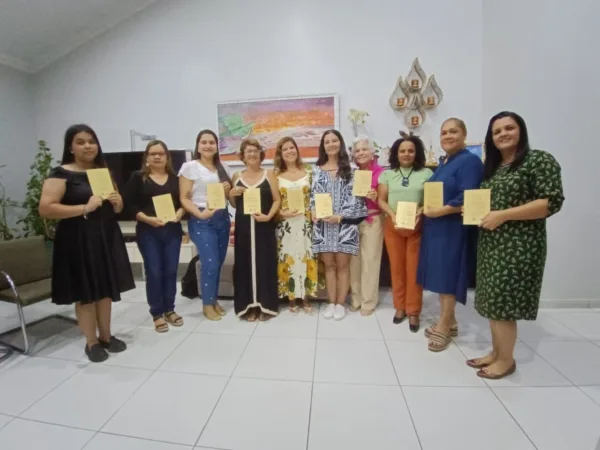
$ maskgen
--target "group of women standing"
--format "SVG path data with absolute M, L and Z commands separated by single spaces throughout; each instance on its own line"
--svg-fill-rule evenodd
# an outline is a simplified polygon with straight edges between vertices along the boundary
M 468 287 L 476 286 L 475 308 L 489 321 L 494 345 L 490 354 L 466 362 L 483 378 L 500 378 L 515 371 L 516 321 L 536 319 L 546 256 L 545 218 L 559 211 L 564 200 L 559 163 L 546 152 L 530 149 L 525 121 L 515 113 L 503 112 L 491 118 L 485 141 L 486 163 L 465 149 L 467 131 L 464 122 L 453 117 L 442 124 L 440 139 L 444 154 L 434 172 L 425 166 L 425 148 L 419 137 L 404 135 L 391 146 L 389 170 L 379 166 L 368 138 L 358 136 L 350 153 L 340 132 L 328 129 L 321 138 L 318 159 L 313 169 L 303 163 L 295 140 L 286 136 L 277 144 L 273 170 L 262 168 L 265 152 L 257 140 L 248 139 L 242 142 L 239 155 L 246 167 L 233 175 L 219 160 L 218 138 L 210 129 L 198 133 L 193 160 L 184 164 L 177 177 L 171 169 L 169 152 L 162 141 L 148 143 L 141 172 L 135 174 L 125 188 L 125 202 L 116 191 L 106 200 L 93 196 L 84 171 L 105 165 L 96 134 L 90 128 L 79 124 L 67 130 L 62 166 L 54 170 L 45 184 L 39 210 L 43 217 L 60 219 L 55 242 L 53 284 L 54 303 L 75 303 L 80 326 L 87 339 L 85 350 L 91 361 L 103 361 L 109 352 L 124 351 L 125 344 L 110 334 L 110 304 L 135 285 L 115 216 L 125 207 L 134 209 L 138 221 L 136 238 L 145 263 L 147 297 L 157 332 L 183 324 L 183 318 L 174 312 L 176 275 L 182 231 L 179 221 L 188 213 L 189 234 L 197 248 L 201 265 L 199 284 L 206 319 L 219 321 L 225 312 L 218 302 L 219 277 L 229 243 L 231 222 L 227 209 L 208 209 L 208 184 L 222 183 L 224 194 L 235 211 L 234 313 L 247 321 L 268 320 L 277 315 L 280 299 L 288 299 L 290 312 L 316 313 L 310 301 L 325 284 L 329 301 L 323 312 L 324 319 L 344 319 L 347 294 L 351 293 L 350 309 L 369 317 L 377 307 L 380 264 L 384 241 L 389 256 L 395 312 L 393 322 L 400 325 L 407 317 L 411 332 L 419 331 L 423 289 L 439 294 L 441 306 L 440 320 L 425 330 L 429 351 L 442 352 L 460 332 L 455 313 L 456 302 L 466 304 Z M 463 226 L 462 213 L 465 190 L 491 188 L 491 210 L 479 227 Z M 164 224 L 156 216 L 151 197 L 171 193 L 177 213 L 176 221 Z M 395 221 L 398 202 L 418 203 L 415 228 L 402 230 Z M 443 182 L 443 207 L 424 208 L 424 185 L 430 181 Z M 372 174 L 371 188 L 365 198 L 353 195 L 354 171 L 351 164 Z M 317 219 L 315 198 L 323 192 L 331 196 L 333 215 Z M 245 190 L 258 189 L 260 212 L 244 214 Z M 302 210 L 290 208 L 290 192 L 299 190 L 305 204 Z

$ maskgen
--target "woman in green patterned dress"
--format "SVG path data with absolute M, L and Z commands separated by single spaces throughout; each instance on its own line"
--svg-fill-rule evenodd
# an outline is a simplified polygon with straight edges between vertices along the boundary
M 560 210 L 564 201 L 560 166 L 553 156 L 541 150 L 530 150 L 525 122 L 519 115 L 511 112 L 501 112 L 490 120 L 485 140 L 486 154 L 484 181 L 481 188 L 491 189 L 491 212 L 482 220 L 478 248 L 475 307 L 479 313 L 490 321 L 493 349 L 487 356 L 466 361 L 469 366 L 479 369 L 477 375 L 484 378 L 498 379 L 511 374 L 515 371 L 514 349 L 517 336 L 517 320 L 536 320 L 547 252 L 546 219 Z

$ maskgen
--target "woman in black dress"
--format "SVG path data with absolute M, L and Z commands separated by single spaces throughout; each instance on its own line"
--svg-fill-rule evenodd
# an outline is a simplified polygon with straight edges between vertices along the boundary
M 280 207 L 280 197 L 277 180 L 272 171 L 260 168 L 265 155 L 259 142 L 253 139 L 245 139 L 240 146 L 240 159 L 246 164 L 246 170 L 235 174 L 232 181 L 233 187 L 229 194 L 230 203 L 236 208 L 235 223 L 235 235 L 233 279 L 234 283 L 234 306 L 237 316 L 253 322 L 259 317 L 262 322 L 278 315 L 278 304 L 277 243 L 275 230 L 276 224 L 274 218 Z M 243 192 L 249 188 L 260 189 L 261 207 L 261 214 L 245 215 Z
M 117 353 L 126 350 L 126 343 L 111 335 L 111 301 L 120 301 L 120 293 L 135 288 L 131 269 L 122 234 L 115 217 L 123 208 L 123 200 L 116 190 L 105 199 L 93 195 L 86 173 L 88 169 L 106 167 L 96 133 L 88 125 L 73 125 L 66 132 L 61 166 L 53 169 L 44 184 L 39 207 L 40 217 L 59 220 L 55 236 L 52 275 L 52 302 L 59 305 L 74 304 L 79 326 L 86 338 L 85 352 L 91 362 L 102 362 L 108 358 L 108 352 Z

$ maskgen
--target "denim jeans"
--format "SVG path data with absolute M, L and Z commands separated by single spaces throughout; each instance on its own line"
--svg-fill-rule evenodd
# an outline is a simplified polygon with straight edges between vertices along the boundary
M 150 314 L 154 317 L 159 316 L 168 312 L 174 311 L 177 280 L 177 274 L 182 238 L 182 228 L 180 223 L 168 223 L 163 227 L 156 228 L 144 223 L 138 223 L 136 227 L 137 244 L 144 261 L 144 266 L 146 278 L 146 294 L 150 309 Z
M 204 305 L 214 305 L 218 298 L 221 268 L 225 260 L 229 241 L 230 221 L 229 215 L 227 209 L 217 210 L 211 218 L 204 220 L 195 218 L 191 218 L 188 222 L 188 226 L 190 237 L 197 249 L 201 265 L 201 275 L 198 288 L 200 294 Z

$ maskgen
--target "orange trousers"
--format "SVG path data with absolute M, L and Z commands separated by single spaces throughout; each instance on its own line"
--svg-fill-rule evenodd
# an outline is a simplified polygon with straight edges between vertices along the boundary
M 384 240 L 389 258 L 394 306 L 396 310 L 403 311 L 408 315 L 420 315 L 422 308 L 423 288 L 417 282 L 417 270 L 421 237 L 421 230 L 399 230 L 395 228 L 389 216 L 385 221 L 384 228 Z

